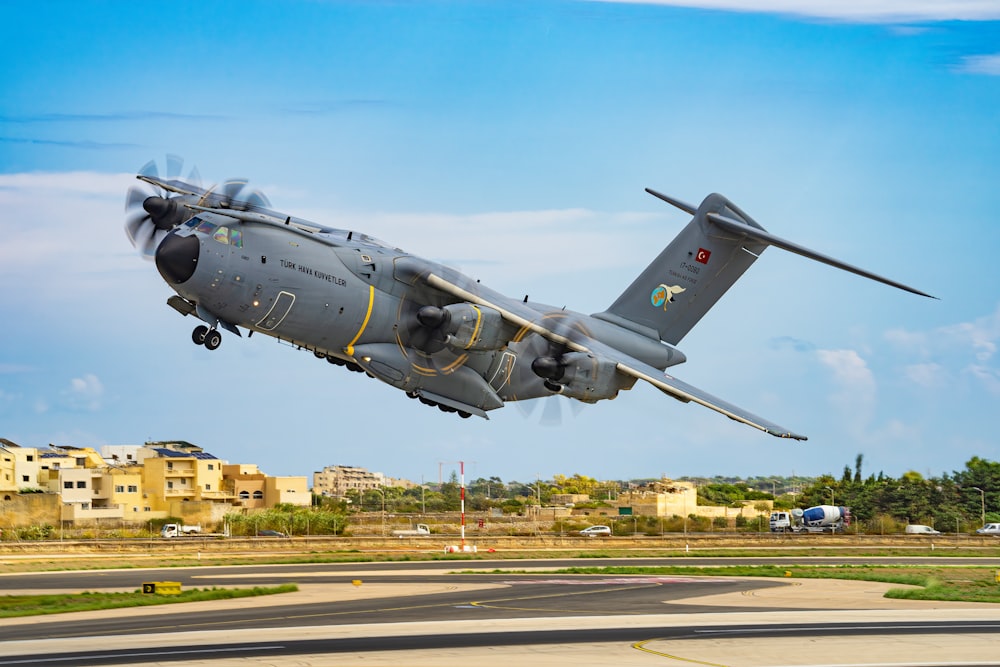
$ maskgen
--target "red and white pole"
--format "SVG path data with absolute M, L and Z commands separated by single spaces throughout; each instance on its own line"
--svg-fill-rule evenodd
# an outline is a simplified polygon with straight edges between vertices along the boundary
M 465 493 L 464 470 L 464 461 L 460 461 L 461 490 L 460 491 L 461 517 L 461 545 L 464 551 L 465 543 Z

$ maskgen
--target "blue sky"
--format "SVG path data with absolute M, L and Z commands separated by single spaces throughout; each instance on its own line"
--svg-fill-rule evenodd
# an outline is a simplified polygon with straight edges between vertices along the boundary
M 258 463 L 269 474 L 307 475 L 329 464 L 357 465 L 401 477 L 436 479 L 440 462 L 468 461 L 467 473 L 522 480 L 576 472 L 602 478 L 835 473 L 863 452 L 868 472 L 937 474 L 962 468 L 971 455 L 1000 460 L 1000 267 L 1000 11 L 994 2 L 754 2 L 680 2 L 424 2 L 3 3 L 0 14 L 0 436 L 26 446 L 137 444 L 149 439 L 187 439 L 230 461 Z M 138 258 L 123 232 L 124 195 L 144 162 L 180 154 L 208 183 L 243 176 L 266 192 L 275 208 L 338 227 L 362 230 L 413 252 L 454 265 L 500 291 L 589 313 L 603 310 L 688 220 L 642 191 L 648 186 L 696 203 L 713 190 L 727 195 L 773 233 L 935 294 L 940 301 L 919 298 L 771 248 L 679 346 L 689 357 L 676 376 L 811 438 L 806 444 L 780 441 L 644 386 L 596 406 L 510 405 L 485 420 L 459 420 L 419 405 L 387 386 L 337 369 L 262 336 L 227 340 L 212 354 L 189 343 L 193 322 L 164 305 L 171 292 L 150 264 Z

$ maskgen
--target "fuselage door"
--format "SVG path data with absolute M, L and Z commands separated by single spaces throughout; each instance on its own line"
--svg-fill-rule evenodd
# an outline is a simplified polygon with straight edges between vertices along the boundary
M 295 301 L 295 295 L 286 291 L 281 291 L 270 309 L 261 320 L 257 321 L 257 327 L 263 330 L 271 331 L 277 328 L 286 317 Z

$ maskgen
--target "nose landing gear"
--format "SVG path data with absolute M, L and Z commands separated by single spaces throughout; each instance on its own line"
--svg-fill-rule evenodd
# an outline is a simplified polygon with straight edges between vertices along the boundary
M 195 344 L 203 345 L 209 350 L 214 350 L 220 346 L 222 340 L 221 335 L 215 328 L 211 329 L 204 325 L 199 325 L 192 333 L 192 339 Z

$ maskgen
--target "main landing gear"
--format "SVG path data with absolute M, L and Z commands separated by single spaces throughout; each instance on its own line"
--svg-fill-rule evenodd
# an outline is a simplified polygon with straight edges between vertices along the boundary
M 209 350 L 214 350 L 220 346 L 222 340 L 221 335 L 218 330 L 200 324 L 192 333 L 192 339 L 195 344 L 203 345 Z

